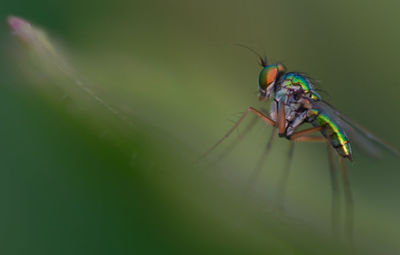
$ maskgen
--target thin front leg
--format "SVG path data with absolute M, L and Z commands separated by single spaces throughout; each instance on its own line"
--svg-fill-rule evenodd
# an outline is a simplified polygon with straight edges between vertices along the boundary
M 245 118 L 249 112 L 253 112 L 254 113 L 267 124 L 274 127 L 276 125 L 275 121 L 274 121 L 259 111 L 252 107 L 249 107 L 243 114 L 240 118 L 228 132 L 209 149 L 202 155 L 200 157 L 198 160 L 200 160 L 207 156 L 211 151 L 212 151 L 227 138 L 231 135 L 231 134 L 241 123 Z
M 284 203 L 286 192 L 288 179 L 290 174 L 290 170 L 291 164 L 293 157 L 295 144 L 294 142 L 290 142 L 290 146 L 288 154 L 288 159 L 286 165 L 282 174 L 282 177 L 278 185 L 277 197 L 277 201 L 278 209 L 281 212 L 285 211 L 284 210 Z
M 259 119 L 257 116 L 253 116 L 253 117 L 249 124 L 242 130 L 231 144 L 224 149 L 217 159 L 214 160 L 208 165 L 212 165 L 220 161 L 230 154 L 230 153 L 243 139 L 249 132 L 251 132 L 254 127 L 256 123 Z
M 280 129 L 280 125 L 282 125 L 282 119 L 284 120 L 284 111 L 283 113 L 279 111 L 279 106 L 280 105 L 275 102 L 278 106 L 277 108 L 276 106 L 276 116 L 277 122 L 275 122 L 275 127 L 274 127 L 267 143 L 266 149 L 258 161 L 249 180 L 249 188 L 251 187 L 260 174 L 262 168 L 264 164 L 268 154 L 271 148 L 273 139 L 275 134 L 276 125 L 278 125 L 278 129 Z M 283 123 L 284 126 L 286 124 L 284 123 Z
M 270 150 L 271 149 L 273 140 L 275 136 L 276 128 L 273 128 L 268 141 L 265 149 L 262 155 L 258 161 L 249 180 L 249 190 L 250 188 L 258 178 L 260 174 L 262 168 L 264 164 Z
M 345 230 L 351 246 L 354 250 L 354 241 L 353 234 L 354 228 L 353 230 L 354 224 L 354 205 L 350 182 L 347 174 L 347 170 L 345 165 L 344 158 L 340 157 L 339 156 L 339 161 L 341 168 L 341 173 L 344 191 L 345 200 L 346 202 L 346 207 L 345 214 L 346 212 Z
M 338 185 L 337 174 L 335 166 L 333 159 L 334 156 L 333 151 L 331 146 L 328 142 L 327 144 L 327 148 L 329 165 L 330 169 L 331 189 L 332 194 L 331 209 L 331 215 L 332 223 L 331 221 L 332 227 L 332 231 L 335 237 L 338 237 L 339 231 L 338 232 L 339 220 L 340 208 L 338 189 Z

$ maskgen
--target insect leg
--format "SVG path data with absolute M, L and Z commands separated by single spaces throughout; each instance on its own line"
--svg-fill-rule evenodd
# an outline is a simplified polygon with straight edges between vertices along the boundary
M 286 127 L 286 123 L 285 108 L 285 104 L 283 102 L 279 102 L 278 105 L 277 113 L 277 118 L 279 133 L 280 136 L 284 135 Z
M 273 138 L 274 140 L 275 128 L 277 127 L 274 127 L 270 136 L 268 139 L 267 145 L 264 152 L 261 156 L 257 163 L 249 180 L 249 187 L 251 186 L 258 177 L 260 174 L 262 167 L 264 164 L 266 158 L 267 158 L 270 149 L 271 149 Z M 277 106 L 276 109 L 275 115 L 278 121 L 278 128 L 280 124 L 280 120 L 281 121 L 279 116 L 285 116 L 280 114 Z M 275 125 L 277 124 L 276 122 Z
M 346 209 L 345 211 L 346 215 L 345 226 L 345 230 L 349 240 L 351 246 L 353 247 L 354 245 L 353 233 L 354 229 L 353 230 L 354 224 L 354 203 L 351 188 L 350 182 L 347 174 L 347 170 L 345 165 L 344 158 L 340 157 L 339 157 L 339 162 L 341 169 L 341 175 L 343 184 L 345 200 L 346 202 Z
M 256 180 L 257 180 L 262 168 L 262 167 L 264 164 L 268 154 L 271 148 L 273 140 L 275 136 L 275 132 L 276 128 L 273 128 L 268 141 L 265 149 L 262 155 L 258 161 L 249 180 L 249 189 L 255 181 Z
M 304 130 L 293 133 L 289 138 L 291 140 L 296 141 L 300 141 L 299 138 L 312 133 L 317 132 L 322 130 L 322 127 L 313 127 Z M 309 138 L 318 138 L 317 141 L 320 138 L 324 140 L 326 140 L 325 138 L 321 137 L 306 137 Z
M 338 186 L 335 167 L 334 166 L 333 158 L 333 154 L 331 146 L 328 141 L 323 137 L 309 136 L 306 135 L 315 132 L 322 130 L 319 126 L 294 133 L 289 139 L 295 142 L 326 142 L 328 149 L 328 157 L 330 168 L 331 177 L 332 197 L 332 225 L 333 233 L 336 235 L 338 232 L 337 225 L 338 227 L 340 209 L 339 207 Z M 353 243 L 353 200 L 350 185 L 345 167 L 343 158 L 339 157 L 341 167 L 342 181 L 344 186 L 344 190 L 346 203 L 346 221 L 345 226 L 347 234 L 351 243 Z
M 218 158 L 211 162 L 210 161 L 210 165 L 212 165 L 216 163 L 226 157 L 243 139 L 254 127 L 257 121 L 258 121 L 258 117 L 257 116 L 253 116 L 253 118 L 243 131 L 241 131 L 232 143 L 224 149 Z
M 338 188 L 337 174 L 335 166 L 333 159 L 333 151 L 331 146 L 328 142 L 327 144 L 328 160 L 329 161 L 330 173 L 332 196 L 331 206 L 332 228 L 333 234 L 336 238 L 338 236 L 339 230 L 338 232 L 339 220 L 340 208 Z
M 286 191 L 287 184 L 290 172 L 290 168 L 293 157 L 295 143 L 291 141 L 288 154 L 288 159 L 282 175 L 282 177 L 278 185 L 278 189 L 276 199 L 277 199 L 278 209 L 281 212 L 285 211 L 284 210 L 284 202 Z
M 294 142 L 326 142 L 326 138 L 322 137 L 310 136 L 300 136 L 302 137 L 297 137 L 293 139 L 291 136 L 290 140 L 292 140 Z
M 276 122 L 269 139 L 267 143 L 266 149 L 258 161 L 249 180 L 249 189 L 258 177 L 260 173 L 268 154 L 271 147 L 275 132 L 276 125 L 278 124 L 278 128 L 279 130 L 279 125 L 282 125 L 282 119 L 285 120 L 284 115 L 284 111 L 283 114 L 279 112 L 279 104 L 276 108 L 275 116 L 277 116 L 277 122 Z M 283 121 L 283 126 L 285 126 L 285 124 Z M 281 117 L 279 116 L 283 116 L 283 118 Z
M 240 118 L 228 132 L 219 140 L 218 140 L 216 144 L 215 144 L 203 154 L 198 160 L 200 160 L 205 157 L 212 151 L 227 138 L 228 138 L 233 131 L 238 127 L 250 111 L 254 113 L 267 124 L 271 126 L 275 126 L 276 125 L 275 121 L 274 121 L 259 111 L 252 107 L 249 107 L 243 114 Z

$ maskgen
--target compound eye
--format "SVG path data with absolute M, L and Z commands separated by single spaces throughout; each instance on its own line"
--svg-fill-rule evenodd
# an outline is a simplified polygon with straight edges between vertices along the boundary
M 278 74 L 278 70 L 276 65 L 268 65 L 270 66 L 266 66 L 260 73 L 259 80 L 259 88 L 262 90 L 266 90 L 268 86 L 272 84 L 276 79 Z
M 276 78 L 278 73 L 278 69 L 277 68 L 273 68 L 269 70 L 268 69 L 267 76 L 267 85 L 269 85 L 274 82 Z

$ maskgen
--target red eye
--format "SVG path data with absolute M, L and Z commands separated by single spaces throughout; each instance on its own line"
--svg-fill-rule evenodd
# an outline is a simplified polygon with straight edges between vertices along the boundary
M 269 65 L 263 68 L 264 69 L 260 72 L 259 79 L 259 89 L 264 91 L 265 94 L 265 90 L 275 82 L 277 78 L 280 71 L 279 72 L 279 67 L 275 64 L 271 65 Z
M 273 68 L 269 70 L 268 69 L 267 76 L 267 83 L 268 85 L 275 81 L 278 71 L 277 68 Z

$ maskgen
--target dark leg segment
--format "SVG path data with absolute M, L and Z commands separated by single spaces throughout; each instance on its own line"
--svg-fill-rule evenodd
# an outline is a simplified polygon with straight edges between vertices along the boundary
M 284 212 L 284 202 L 286 193 L 287 183 L 289 178 L 290 172 L 291 163 L 293 158 L 295 142 L 290 142 L 290 145 L 288 155 L 288 159 L 283 172 L 282 177 L 278 185 L 277 198 L 278 209 L 280 212 Z
M 262 155 L 258 161 L 256 165 L 249 180 L 249 187 L 257 180 L 261 172 L 261 170 L 264 164 L 272 145 L 273 140 L 275 136 L 275 132 L 276 128 L 273 128 L 268 141 L 265 149 Z

